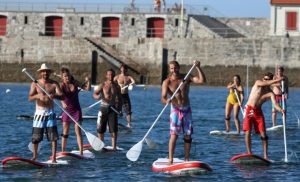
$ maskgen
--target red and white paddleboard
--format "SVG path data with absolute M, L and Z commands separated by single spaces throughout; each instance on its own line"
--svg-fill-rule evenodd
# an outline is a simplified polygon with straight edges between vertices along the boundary
M 36 168 L 49 167 L 59 165 L 65 165 L 69 163 L 66 161 L 57 160 L 57 163 L 52 163 L 52 160 L 50 160 L 43 162 L 36 161 L 29 159 L 24 158 L 15 156 L 11 156 L 13 157 L 8 157 L 2 160 L 2 167 L 5 168 L 23 169 L 32 168 Z
M 161 172 L 178 175 L 190 175 L 201 174 L 205 174 L 212 171 L 212 168 L 207 164 L 200 161 L 186 161 L 176 158 L 173 159 L 173 164 L 171 165 L 168 164 L 168 158 L 158 158 L 157 160 L 153 162 L 152 167 L 152 171 L 157 172 Z
M 269 160 L 263 158 L 257 155 L 251 154 L 240 154 L 238 155 L 234 156 L 229 160 L 233 163 L 240 164 L 259 165 L 270 165 L 272 162 Z
M 56 155 L 56 159 L 70 160 L 73 159 L 86 159 L 95 158 L 95 155 L 91 152 L 88 150 L 84 150 L 83 153 L 83 155 L 80 155 L 80 151 L 63 152 L 58 152 Z M 49 160 L 52 160 L 52 156 L 51 156 Z
M 113 150 L 113 147 L 111 146 L 107 146 L 103 147 L 101 151 L 104 152 L 109 152 L 118 151 L 122 151 L 125 149 L 118 147 L 117 146 L 117 150 Z M 85 149 L 92 150 L 93 149 L 91 145 L 89 144 L 84 144 L 83 147 Z

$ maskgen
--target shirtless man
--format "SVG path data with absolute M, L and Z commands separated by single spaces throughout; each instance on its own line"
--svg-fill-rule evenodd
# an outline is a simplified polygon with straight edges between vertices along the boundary
M 274 79 L 281 78 L 285 79 L 284 80 L 284 93 L 282 93 L 281 83 L 276 83 L 271 85 L 273 92 L 275 95 L 275 99 L 277 103 L 281 106 L 282 106 L 282 94 L 284 94 L 284 98 L 285 102 L 287 100 L 288 96 L 288 92 L 289 84 L 288 78 L 284 75 L 283 76 L 284 68 L 282 66 L 278 66 L 280 67 L 277 67 L 277 71 L 275 77 L 274 75 Z M 277 113 L 274 107 L 274 105 L 272 105 L 272 125 L 275 126 L 276 126 L 276 123 Z M 283 108 L 285 111 L 286 114 L 286 102 L 285 103 L 285 108 Z
M 169 152 L 169 164 L 173 163 L 174 154 L 177 138 L 181 131 L 185 132 L 184 133 L 184 137 L 183 139 L 185 143 L 184 145 L 185 155 L 185 160 L 189 162 L 191 144 L 192 140 L 191 135 L 193 133 L 192 118 L 192 113 L 190 105 L 189 94 L 189 87 L 191 82 L 194 83 L 201 84 L 206 82 L 205 76 L 200 67 L 200 61 L 194 61 L 194 64 L 196 64 L 197 76 L 192 76 L 188 77 L 179 90 L 173 99 L 173 100 L 168 99 L 166 95 L 173 95 L 173 94 L 183 80 L 186 75 L 179 73 L 180 67 L 177 61 L 171 61 L 169 64 L 169 76 L 163 81 L 162 88 L 161 102 L 164 104 L 171 103 L 170 124 L 170 129 Z
M 37 71 L 40 77 L 41 78 L 36 81 L 50 94 L 50 98 L 33 82 L 31 85 L 28 98 L 29 101 L 36 101 L 36 109 L 33 121 L 32 139 L 33 147 L 33 156 L 32 160 L 36 160 L 37 156 L 38 144 L 43 140 L 44 130 L 45 128 L 46 132 L 48 141 L 51 141 L 52 145 L 52 162 L 56 164 L 56 154 L 58 135 L 56 118 L 56 114 L 54 112 L 54 104 L 53 99 L 57 99 L 62 100 L 63 98 L 63 94 L 61 89 L 58 83 L 50 78 L 51 70 L 44 62 Z
M 114 81 L 116 81 L 119 85 L 121 87 L 121 91 L 123 102 L 123 106 L 125 113 L 126 111 L 127 127 L 130 128 L 131 128 L 131 113 L 132 115 L 131 108 L 131 103 L 130 98 L 128 92 L 129 85 L 133 85 L 135 84 L 135 80 L 130 76 L 127 73 L 127 66 L 123 64 L 120 67 L 120 71 L 122 72 L 118 75 L 114 77 Z
M 273 73 L 265 73 L 262 80 L 257 80 L 252 88 L 249 98 L 245 106 L 245 117 L 243 121 L 243 130 L 245 133 L 245 142 L 248 153 L 252 153 L 251 148 L 251 133 L 252 125 L 254 125 L 255 132 L 260 134 L 262 142 L 263 150 L 265 159 L 268 159 L 268 138 L 266 134 L 265 122 L 263 114 L 261 107 L 263 103 L 270 99 L 274 105 L 275 109 L 284 114 L 284 110 L 276 103 L 275 96 L 270 87 L 273 83 L 278 83 L 284 78 L 277 78 L 273 80 Z
M 94 99 L 99 100 L 101 99 L 102 101 L 99 113 L 98 112 L 97 129 L 98 135 L 101 140 L 104 141 L 104 134 L 106 130 L 108 124 L 109 132 L 111 133 L 111 137 L 113 150 L 116 150 L 117 143 L 118 123 L 117 113 L 113 110 L 121 110 L 122 106 L 121 90 L 119 85 L 113 80 L 115 74 L 114 70 L 110 69 L 106 71 L 106 80 L 104 83 L 100 84 L 93 94 Z

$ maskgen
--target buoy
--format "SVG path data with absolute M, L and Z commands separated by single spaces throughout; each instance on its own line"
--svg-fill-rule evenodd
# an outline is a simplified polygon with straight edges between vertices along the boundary
M 12 91 L 10 89 L 6 89 L 6 93 L 8 93 Z

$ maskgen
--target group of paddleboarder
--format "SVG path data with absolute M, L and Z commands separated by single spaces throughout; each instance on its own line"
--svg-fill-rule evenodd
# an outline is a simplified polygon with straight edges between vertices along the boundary
M 61 150 L 65 152 L 71 122 L 72 122 L 74 118 L 77 123 L 81 124 L 82 120 L 82 113 L 79 101 L 78 93 L 82 89 L 87 91 L 91 89 L 90 81 L 88 77 L 85 78 L 85 82 L 81 85 L 71 74 L 69 69 L 66 67 L 61 67 L 61 74 L 59 76 L 62 80 L 61 84 L 49 77 L 53 71 L 47 64 L 43 63 L 37 71 L 40 78 L 31 84 L 29 93 L 28 100 L 36 102 L 36 108 L 33 121 L 32 138 L 32 146 L 33 155 L 32 160 L 36 160 L 38 156 L 38 145 L 43 139 L 44 133 L 46 134 L 48 141 L 51 141 L 52 145 L 52 162 L 56 164 L 57 141 L 59 137 L 57 127 L 56 115 L 54 112 L 54 104 L 53 99 L 57 99 L 61 101 L 62 106 L 66 112 L 62 112 L 62 120 L 63 126 Z M 120 66 L 121 73 L 115 77 L 115 72 L 111 69 L 106 71 L 106 81 L 98 86 L 93 95 L 94 98 L 102 101 L 100 111 L 101 115 L 97 127 L 98 137 L 103 141 L 107 125 L 109 126 L 109 131 L 111 134 L 113 150 L 116 150 L 116 144 L 118 127 L 117 114 L 122 114 L 122 107 L 124 103 L 128 121 L 128 127 L 131 127 L 131 106 L 130 99 L 128 95 L 128 87 L 124 87 L 124 85 L 135 84 L 134 79 L 130 76 L 127 75 L 127 68 L 125 64 Z M 75 131 L 77 138 L 78 147 L 81 155 L 83 155 L 83 144 L 81 131 L 77 124 L 75 124 Z
M 62 66 L 60 78 L 62 79 L 61 84 L 49 78 L 52 71 L 44 62 L 37 71 L 39 75 L 39 79 L 32 83 L 29 92 L 29 101 L 36 101 L 36 109 L 33 122 L 32 138 L 33 148 L 33 160 L 37 159 L 38 144 L 43 138 L 45 132 L 47 135 L 47 139 L 52 142 L 52 162 L 56 163 L 56 152 L 58 136 L 56 117 L 53 109 L 54 107 L 53 99 L 61 100 L 61 104 L 74 119 L 81 124 L 82 118 L 82 113 L 78 95 L 79 89 L 90 90 L 91 86 L 88 76 L 85 79 L 85 84 L 81 85 L 71 74 L 68 68 Z M 171 105 L 170 116 L 169 162 L 169 164 L 173 164 L 174 153 L 177 139 L 180 133 L 185 133 L 183 138 L 184 144 L 185 160 L 189 161 L 193 130 L 192 111 L 190 106 L 189 93 L 189 88 L 191 83 L 202 84 L 206 82 L 206 77 L 200 66 L 200 61 L 195 61 L 190 71 L 186 74 L 180 73 L 180 64 L 176 61 L 169 61 L 169 76 L 162 82 L 161 103 Z M 93 94 L 93 98 L 97 100 L 102 100 L 97 122 L 97 130 L 99 139 L 104 141 L 104 134 L 108 128 L 111 135 L 112 145 L 113 150 L 116 150 L 117 144 L 118 122 L 118 115 L 122 115 L 122 107 L 126 111 L 127 127 L 131 127 L 131 104 L 128 92 L 128 85 L 135 85 L 135 80 L 127 74 L 127 65 L 120 65 L 120 74 L 116 76 L 113 69 L 107 70 L 105 74 L 106 80 L 97 87 Z M 254 126 L 255 131 L 261 135 L 264 153 L 264 158 L 268 158 L 267 152 L 268 140 L 266 133 L 265 122 L 261 106 L 266 100 L 271 100 L 275 109 L 285 115 L 285 111 L 278 103 L 280 100 L 282 93 L 280 82 L 284 80 L 285 84 L 285 96 L 287 99 L 288 87 L 288 82 L 287 77 L 283 76 L 283 68 L 279 67 L 278 72 L 274 78 L 272 73 L 268 73 L 264 74 L 262 80 L 256 80 L 253 86 L 247 102 L 244 109 L 243 131 L 245 132 L 245 140 L 247 152 L 251 154 L 251 128 Z M 230 115 L 233 108 L 234 111 L 234 118 L 237 132 L 240 133 L 240 126 L 238 116 L 239 110 L 244 100 L 244 92 L 239 75 L 235 75 L 232 82 L 226 85 L 230 92 L 225 107 L 225 115 L 226 131 L 230 132 Z M 70 125 L 72 118 L 65 114 L 62 114 L 63 129 L 62 140 L 62 151 L 65 151 Z M 75 123 L 75 130 L 80 153 L 82 156 L 83 150 L 83 143 L 80 129 Z M 196 76 L 189 75 L 194 67 L 196 70 Z M 50 95 L 45 94 L 38 84 L 42 86 Z M 270 86 L 274 87 L 272 91 Z
M 270 99 L 272 103 L 272 125 L 275 126 L 276 124 L 276 115 L 277 111 L 282 113 L 283 117 L 285 117 L 286 111 L 286 107 L 283 108 L 282 103 L 284 101 L 288 98 L 288 78 L 283 74 L 284 68 L 278 65 L 275 76 L 269 72 L 264 74 L 262 80 L 256 80 L 251 90 L 248 100 L 245 105 L 244 109 L 243 118 L 243 127 L 242 129 L 245 133 L 245 140 L 246 148 L 248 153 L 252 153 L 251 148 L 251 130 L 253 125 L 256 133 L 260 134 L 262 142 L 264 158 L 268 160 L 268 137 L 266 133 L 265 119 L 261 108 L 263 103 Z M 239 114 L 239 108 L 243 102 L 244 98 L 244 92 L 243 87 L 241 84 L 241 80 L 239 75 L 234 75 L 233 81 L 228 84 L 229 94 L 227 98 L 225 113 L 226 132 L 230 132 L 230 115 L 233 107 L 234 111 L 234 119 L 237 131 L 237 134 L 240 134 L 240 124 L 238 116 Z

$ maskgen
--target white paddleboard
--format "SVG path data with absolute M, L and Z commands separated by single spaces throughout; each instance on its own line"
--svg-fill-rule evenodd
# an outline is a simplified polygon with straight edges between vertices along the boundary
M 152 171 L 157 172 L 162 172 L 177 175 L 194 175 L 205 174 L 212 171 L 211 167 L 207 164 L 200 161 L 186 161 L 176 158 L 173 159 L 173 164 L 169 165 L 168 162 L 169 162 L 168 158 L 158 158 L 157 160 L 153 162 L 152 167 Z
M 114 149 L 113 151 L 113 147 L 111 146 L 105 146 L 105 148 L 104 146 L 102 150 L 103 152 L 107 152 L 120 151 L 124 151 L 124 149 L 117 146 L 115 151 Z
M 117 146 L 117 149 L 115 150 L 114 151 L 112 146 L 106 146 L 104 147 L 103 147 L 101 151 L 103 152 L 116 151 L 123 151 L 124 149 Z M 89 144 L 84 144 L 83 147 L 84 149 L 93 150 L 92 146 Z
M 244 133 L 242 130 L 240 133 L 239 135 L 236 131 L 225 132 L 227 131 L 216 130 L 212 130 L 214 131 L 210 131 L 210 135 L 236 135 L 237 136 L 245 134 Z
M 68 152 L 58 152 L 56 155 L 56 159 L 70 160 L 71 159 L 88 159 L 95 158 L 95 156 L 92 152 L 88 150 L 84 150 L 83 153 L 83 155 L 80 155 L 80 151 L 72 150 L 74 151 Z M 51 161 L 51 156 L 50 159 Z
M 284 125 L 275 125 L 277 126 L 270 127 L 265 130 L 270 131 L 280 131 L 281 130 L 282 132 L 283 126 Z

